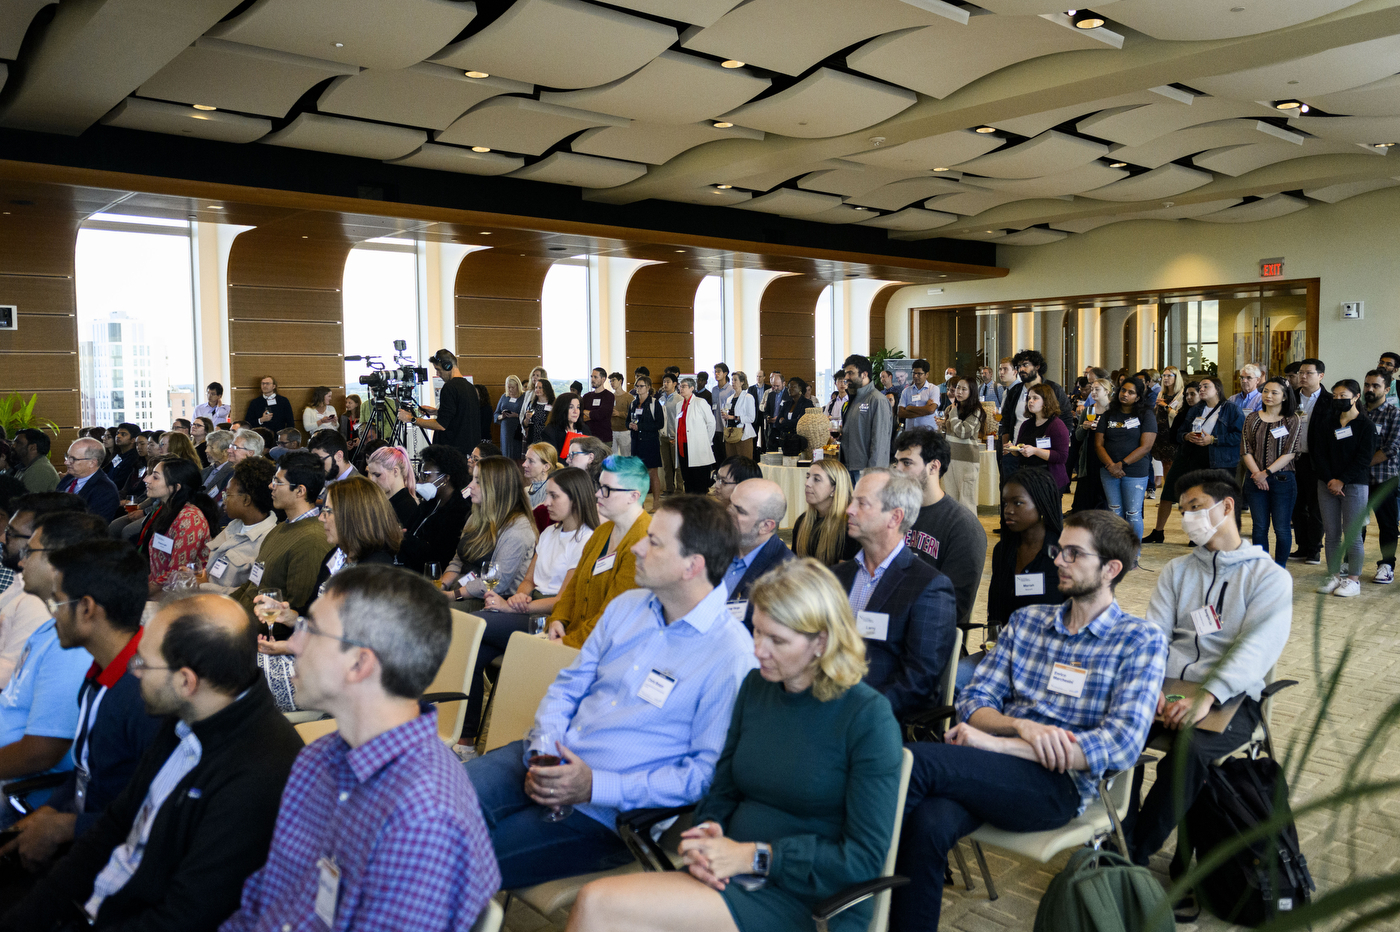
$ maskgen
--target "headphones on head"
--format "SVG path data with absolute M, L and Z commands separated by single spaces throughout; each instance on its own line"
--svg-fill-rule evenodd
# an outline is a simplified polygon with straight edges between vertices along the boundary
M 448 350 L 444 348 L 436 352 L 430 360 L 437 368 L 446 371 L 451 371 L 456 365 L 456 357 Z

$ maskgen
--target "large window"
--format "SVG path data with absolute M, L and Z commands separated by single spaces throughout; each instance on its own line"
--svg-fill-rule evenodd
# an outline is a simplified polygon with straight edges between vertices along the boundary
M 694 308 L 694 361 L 697 371 L 712 371 L 716 364 L 724 361 L 723 302 L 722 275 L 709 275 L 703 279 L 696 292 Z M 685 367 L 683 362 L 678 361 L 674 364 Z
M 835 358 L 837 316 L 835 288 L 828 284 L 817 298 L 815 310 L 815 340 L 816 374 L 815 396 L 825 404 L 835 389 L 834 376 L 842 361 Z
M 376 355 L 388 367 L 393 367 L 394 340 L 404 340 L 408 344 L 404 354 L 425 365 L 419 335 L 415 248 L 411 240 L 386 239 L 351 249 L 346 261 L 343 280 L 343 328 L 344 352 L 348 355 Z M 359 377 L 371 371 L 362 361 L 345 362 L 345 379 L 348 392 L 360 394 L 363 401 L 368 402 L 367 392 L 360 390 Z
M 1187 376 L 1202 374 L 1217 374 L 1219 370 L 1219 302 L 1215 300 L 1189 300 L 1170 304 L 1162 322 L 1162 340 L 1164 364 L 1176 366 Z
M 83 426 L 110 426 L 129 421 L 145 429 L 168 429 L 174 417 L 190 417 L 200 395 L 196 385 L 194 322 L 190 230 L 188 222 L 95 214 L 79 231 L 76 249 L 76 294 Z
M 567 391 L 570 383 L 577 379 L 588 389 L 590 363 L 590 329 L 588 268 L 585 259 L 567 259 L 554 263 L 543 281 L 541 308 L 542 362 L 557 393 Z M 519 372 L 519 376 L 524 380 L 529 372 Z

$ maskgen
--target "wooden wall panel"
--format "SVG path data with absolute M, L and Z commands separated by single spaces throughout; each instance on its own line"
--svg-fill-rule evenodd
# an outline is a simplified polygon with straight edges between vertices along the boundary
M 278 231 L 275 226 L 244 231 L 234 241 L 228 259 L 229 348 L 232 386 L 229 398 L 232 418 L 240 418 L 249 401 L 259 393 L 259 380 L 268 374 L 278 381 L 279 392 L 290 400 L 297 417 L 310 400 L 311 389 L 322 384 L 332 388 L 336 411 L 343 411 L 345 392 L 342 289 L 345 262 L 354 241 L 329 230 L 317 230 L 307 237 Z
M 26 312 L 20 304 L 22 318 L 18 330 L 0 330 L 0 352 L 50 353 L 57 347 L 77 347 L 77 324 L 75 315 Z
M 766 372 L 781 371 L 785 379 L 800 377 L 810 384 L 814 382 L 816 369 L 815 351 L 816 301 L 828 282 L 799 276 L 790 276 L 773 280 L 765 290 L 760 301 L 760 368 Z
M 507 328 L 539 331 L 541 302 L 538 298 L 534 300 L 489 298 L 477 296 L 458 296 L 456 300 L 458 311 L 458 320 L 471 320 L 470 326 L 475 327 L 479 323 L 496 328 Z
M 655 383 L 659 381 L 663 370 L 670 365 L 679 366 L 683 372 L 694 372 L 697 363 L 694 357 L 694 311 L 695 295 L 707 272 L 669 264 L 658 264 L 639 268 L 630 280 L 626 295 L 626 365 L 623 371 L 629 375 L 639 366 L 647 366 Z
M 896 291 L 905 286 L 904 282 L 897 282 L 886 286 L 876 293 L 871 304 L 869 314 L 869 348 L 870 354 L 881 348 L 887 348 L 885 335 L 886 327 L 886 310 L 890 299 Z M 903 350 L 907 352 L 907 348 L 899 347 Z

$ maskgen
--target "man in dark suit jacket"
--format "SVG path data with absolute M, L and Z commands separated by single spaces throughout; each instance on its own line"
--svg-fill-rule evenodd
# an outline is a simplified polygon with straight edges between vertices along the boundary
M 118 489 L 110 477 L 101 469 L 105 456 L 105 449 L 100 441 L 90 438 L 81 438 L 70 445 L 65 461 L 69 472 L 61 479 L 57 490 L 61 492 L 75 492 L 86 502 L 88 511 L 110 522 L 122 511 Z
M 1019 380 L 1007 390 L 1002 404 L 999 434 L 1003 445 L 1014 442 L 1020 419 L 1024 418 L 1023 396 L 1029 387 L 1043 383 L 1052 389 L 1060 409 L 1060 417 L 1073 435 L 1073 412 L 1063 388 L 1059 384 L 1044 378 L 1046 362 L 1042 354 L 1035 350 L 1024 350 L 1012 357 Z
M 777 529 L 786 513 L 786 500 L 781 487 L 768 479 L 754 478 L 738 483 L 731 494 L 728 507 L 736 522 L 740 535 L 740 555 L 732 562 L 724 580 L 729 592 L 728 601 L 732 613 L 751 631 L 753 609 L 748 600 L 748 593 L 756 581 L 770 569 L 794 558 L 794 554 L 777 535 Z
M 849 535 L 863 546 L 854 560 L 840 563 L 832 570 L 847 592 L 860 632 L 865 638 L 869 668 L 864 681 L 887 697 L 897 718 L 941 702 L 940 681 L 956 643 L 957 602 L 953 582 L 903 543 L 918 514 L 922 503 L 922 490 L 917 483 L 884 467 L 863 469 L 847 514 Z
M 295 417 L 290 401 L 277 392 L 277 382 L 272 376 L 265 376 L 260 381 L 261 395 L 251 400 L 247 407 L 244 420 L 256 427 L 266 428 L 275 435 L 281 430 L 295 426 Z

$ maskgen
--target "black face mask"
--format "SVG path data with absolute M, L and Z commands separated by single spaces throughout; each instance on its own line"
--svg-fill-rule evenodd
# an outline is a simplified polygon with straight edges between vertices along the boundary
M 1363 393 L 1363 397 L 1368 406 L 1373 405 L 1380 401 L 1383 395 L 1368 391 Z
M 1029 372 L 1018 372 L 1019 379 L 1024 383 L 1030 383 L 1037 377 L 1037 373 L 1033 370 Z

